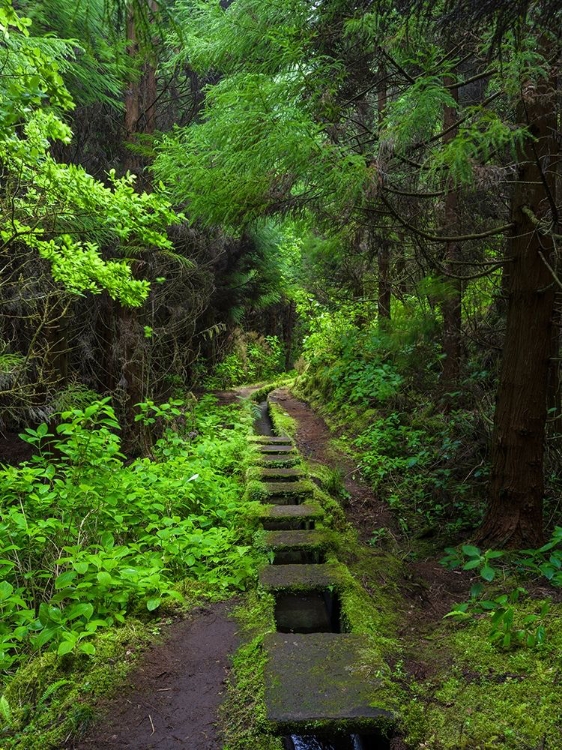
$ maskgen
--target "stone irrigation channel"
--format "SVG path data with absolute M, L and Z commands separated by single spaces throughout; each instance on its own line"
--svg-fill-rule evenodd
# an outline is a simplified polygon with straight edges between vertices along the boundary
M 266 652 L 265 689 L 266 716 L 276 734 L 283 736 L 284 747 L 288 750 L 388 750 L 394 718 L 390 712 L 373 704 L 377 683 L 376 671 L 373 667 L 369 636 L 353 632 L 345 608 L 344 590 L 351 576 L 347 568 L 337 559 L 338 535 L 330 526 L 325 510 L 315 496 L 319 494 L 290 436 L 275 435 L 268 419 L 267 404 L 262 404 L 255 430 L 262 433 L 250 438 L 255 448 L 254 465 L 248 471 L 247 495 L 261 503 L 259 518 L 264 531 L 262 541 L 271 562 L 260 571 L 259 585 L 273 596 L 276 631 L 265 636 L 264 647 Z

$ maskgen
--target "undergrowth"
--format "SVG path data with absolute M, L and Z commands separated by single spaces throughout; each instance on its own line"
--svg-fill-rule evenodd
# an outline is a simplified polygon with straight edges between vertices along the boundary
M 118 633 L 139 618 L 141 631 L 157 617 L 189 604 L 196 589 L 216 598 L 244 588 L 255 574 L 256 562 L 248 529 L 244 528 L 243 473 L 252 413 L 248 407 L 242 414 L 237 407 L 217 407 L 213 398 L 205 397 L 190 410 L 177 400 L 166 408 L 152 405 L 139 411 L 141 419 L 163 418 L 168 425 L 153 449 L 153 456 L 128 463 L 120 451 L 119 426 L 107 399 L 64 413 L 53 433 L 45 423 L 36 429 L 27 428 L 24 438 L 36 448 L 33 461 L 0 470 L 0 653 L 3 694 L 0 700 L 3 747 L 17 747 L 23 727 L 38 722 L 46 700 L 29 701 L 18 687 L 29 670 L 40 675 L 45 664 L 57 683 L 59 669 L 68 670 L 68 681 L 74 681 L 89 659 L 98 660 L 100 644 L 121 639 Z M 70 688 L 60 682 L 55 692 L 65 695 Z

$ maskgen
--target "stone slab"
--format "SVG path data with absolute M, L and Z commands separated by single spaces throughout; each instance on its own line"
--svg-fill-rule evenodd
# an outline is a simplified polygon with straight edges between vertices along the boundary
M 331 563 L 324 564 L 280 565 L 269 565 L 261 570 L 259 576 L 259 584 L 268 591 L 278 591 L 286 589 L 306 591 L 323 590 L 330 588 L 336 589 L 343 583 L 339 565 Z
M 289 634 L 276 633 L 265 636 L 264 645 L 267 656 L 265 675 L 265 699 L 267 719 L 277 725 L 278 730 L 289 728 L 299 729 L 315 722 L 343 722 L 349 725 L 364 728 L 393 720 L 393 714 L 386 710 L 370 704 L 380 682 L 376 677 L 373 665 L 369 665 L 365 655 L 367 643 L 362 636 L 354 634 L 317 633 L 313 634 Z
M 274 531 L 266 532 L 264 539 L 265 546 L 271 549 L 296 549 L 325 548 L 329 546 L 329 540 L 325 533 L 319 530 L 292 530 L 288 531 Z
M 313 488 L 310 482 L 272 482 L 268 481 L 263 483 L 263 487 L 266 492 L 271 495 L 289 495 L 294 496 L 301 495 L 308 495 L 312 494 Z
M 291 438 L 284 436 L 252 436 L 249 438 L 249 442 L 254 443 L 265 445 L 292 445 L 293 443 Z
M 255 465 L 265 467 L 276 467 L 280 466 L 285 467 L 291 467 L 300 464 L 301 460 L 300 456 L 296 453 L 292 454 L 262 454 L 258 457 L 254 457 L 253 464 Z
M 273 480 L 287 482 L 292 482 L 300 480 L 304 477 L 303 471 L 298 469 L 281 467 L 282 468 L 262 468 L 260 474 L 260 478 L 265 481 L 269 481 Z
M 259 517 L 271 519 L 282 519 L 293 518 L 303 520 L 309 520 L 318 519 L 322 517 L 324 513 L 323 509 L 318 504 L 312 503 L 297 504 L 299 505 L 291 504 L 269 505 L 264 505 Z
M 259 444 L 255 446 L 259 453 L 266 454 L 292 454 L 296 453 L 296 452 L 292 445 L 282 445 Z
M 293 505 L 302 504 L 307 499 L 307 495 L 292 495 L 288 494 L 282 495 L 270 495 L 268 494 L 261 498 L 260 497 L 260 502 L 267 507 L 272 505 L 276 506 L 287 505 Z

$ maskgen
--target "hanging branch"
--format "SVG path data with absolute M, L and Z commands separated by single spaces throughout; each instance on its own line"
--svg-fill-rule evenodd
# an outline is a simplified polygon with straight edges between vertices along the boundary
M 422 237 L 427 240 L 433 242 L 442 243 L 467 241 L 481 239 L 503 233 L 514 227 L 513 223 L 506 224 L 491 230 L 478 233 L 454 236 L 441 236 L 433 235 L 416 228 L 399 215 L 396 211 L 382 195 L 380 199 L 392 214 L 401 224 L 405 228 L 417 235 Z

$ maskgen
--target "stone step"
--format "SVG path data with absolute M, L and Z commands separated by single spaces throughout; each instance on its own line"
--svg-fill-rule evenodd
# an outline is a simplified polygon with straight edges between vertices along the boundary
M 265 546 L 271 549 L 292 548 L 304 548 L 322 547 L 326 548 L 330 546 L 329 538 L 325 532 L 317 530 L 303 531 L 273 531 L 265 533 L 264 542 Z
M 323 516 L 324 512 L 320 505 L 313 503 L 304 503 L 296 505 L 294 504 L 264 505 L 259 514 L 259 518 L 263 520 L 268 519 L 290 519 L 292 518 L 300 520 L 318 520 Z
M 300 496 L 295 496 L 288 494 L 282 495 L 265 495 L 260 498 L 261 503 L 267 506 L 271 505 L 276 506 L 296 506 L 306 504 L 307 499 L 308 499 L 306 495 Z
M 302 470 L 291 467 L 291 468 L 282 467 L 280 468 L 262 468 L 260 472 L 260 479 L 264 481 L 272 480 L 284 482 L 292 482 L 303 479 L 305 475 Z
M 266 454 L 295 454 L 296 452 L 294 448 L 291 444 L 283 445 L 266 445 L 260 444 L 256 445 L 256 449 L 259 453 Z
M 249 442 L 261 444 L 266 445 L 292 445 L 293 443 L 292 438 L 285 436 L 249 436 Z
M 266 494 L 272 496 L 281 496 L 302 497 L 312 495 L 313 490 L 313 486 L 309 481 L 277 482 L 263 481 L 262 486 Z
M 258 516 L 265 530 L 284 530 L 313 528 L 316 521 L 320 519 L 324 514 L 322 508 L 318 505 L 314 503 L 306 503 L 300 504 L 288 503 L 286 497 L 280 500 L 285 500 L 285 504 L 274 505 L 262 504 L 263 512 Z
M 259 584 L 269 592 L 286 591 L 298 592 L 321 591 L 328 589 L 333 590 L 340 589 L 343 585 L 343 578 L 340 565 L 334 563 L 308 564 L 269 565 L 261 570 L 259 576 Z
M 395 718 L 390 711 L 372 704 L 382 680 L 375 675 L 382 665 L 373 665 L 366 656 L 369 641 L 361 635 L 328 633 L 298 634 L 271 633 L 265 636 L 264 645 L 267 658 L 265 673 L 265 695 L 266 717 L 274 726 L 274 731 L 280 734 L 303 733 L 313 726 L 316 732 L 337 722 L 338 728 L 362 732 L 390 726 Z
M 312 530 L 279 530 L 266 532 L 263 538 L 263 546 L 273 552 L 273 565 L 297 564 L 314 564 L 323 563 L 326 552 L 332 545 L 332 538 L 323 531 L 312 528 Z
M 301 457 L 296 453 L 294 454 L 261 454 L 260 456 L 253 459 L 253 465 L 267 468 L 270 467 L 293 467 L 301 463 Z

